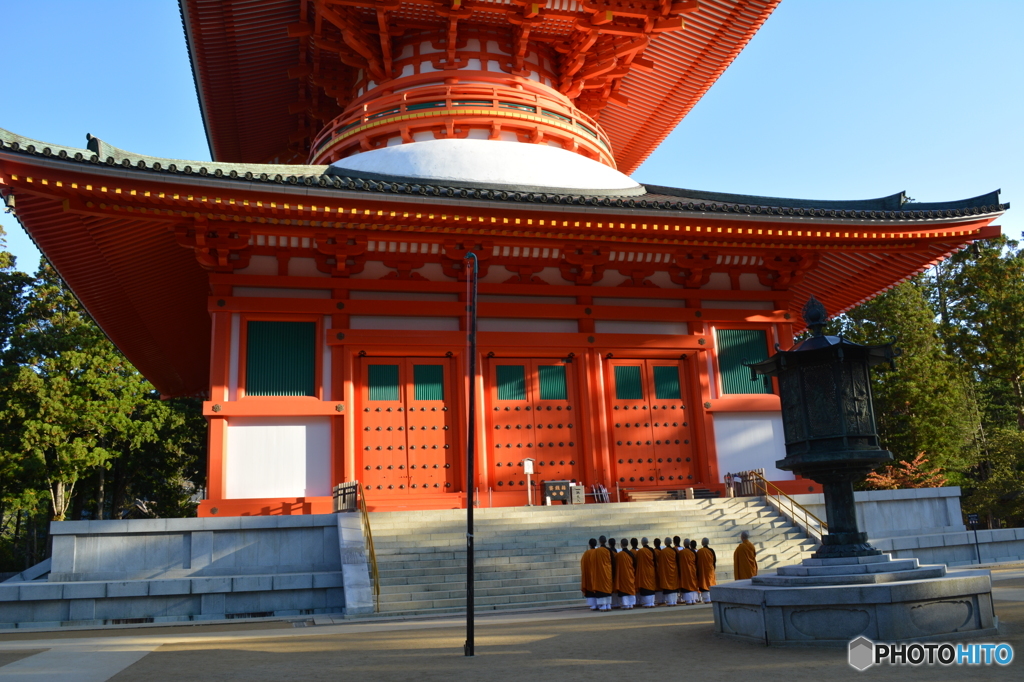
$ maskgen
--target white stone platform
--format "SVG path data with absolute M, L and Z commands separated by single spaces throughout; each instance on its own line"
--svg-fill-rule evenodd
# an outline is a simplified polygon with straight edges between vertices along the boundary
M 334 613 L 355 614 L 374 611 L 360 517 L 356 514 L 56 522 L 51 525 L 53 548 L 47 579 L 26 580 L 19 576 L 0 584 L 0 629 L 211 620 Z
M 947 574 L 945 565 L 921 566 L 916 559 L 892 560 L 887 554 L 866 557 L 804 560 L 800 565 L 779 568 L 777 572 L 711 588 L 716 631 L 724 635 L 770 645 L 845 646 L 858 635 L 884 642 L 930 639 L 937 641 L 998 634 L 992 603 L 991 578 L 988 570 L 971 570 Z

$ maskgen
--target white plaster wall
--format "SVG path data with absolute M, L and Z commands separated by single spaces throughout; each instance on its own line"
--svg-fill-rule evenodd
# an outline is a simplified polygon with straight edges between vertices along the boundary
M 478 318 L 478 331 L 485 332 L 525 332 L 548 333 L 578 333 L 578 325 L 576 320 L 544 319 L 499 318 Z
M 701 287 L 701 289 L 710 290 L 728 290 L 732 289 L 731 280 L 728 273 L 712 273 L 707 283 Z
M 278 275 L 278 261 L 276 257 L 272 256 L 252 255 L 246 268 L 236 270 L 234 274 L 259 275 Z
M 645 334 L 672 335 L 683 335 L 688 334 L 688 325 L 684 322 L 644 321 L 602 320 L 596 320 L 595 325 L 595 333 Z
M 517 303 L 544 304 L 553 304 L 576 305 L 576 297 L 557 297 L 521 295 L 486 295 L 482 294 L 478 296 L 478 302 Z
M 772 301 L 733 301 L 711 300 L 706 300 L 702 302 L 701 307 L 707 309 L 741 309 L 764 310 L 773 310 L 774 308 Z
M 322 299 L 331 298 L 331 290 L 323 289 L 276 288 L 270 287 L 243 287 L 237 286 L 233 288 L 233 295 L 237 297 L 258 297 L 281 298 L 318 298 Z
M 720 482 L 725 473 L 763 468 L 767 479 L 773 481 L 795 479 L 793 473 L 775 469 L 775 462 L 785 457 L 785 442 L 781 414 L 772 412 L 744 412 L 740 413 L 715 413 L 713 418 Z
M 290 276 L 303 277 L 329 277 L 329 274 L 319 270 L 316 260 L 313 258 L 291 257 L 288 263 L 288 273 Z
M 757 274 L 753 273 L 741 273 L 738 278 L 739 282 L 739 287 L 741 290 L 756 291 L 764 291 L 771 289 L 761 283 Z
M 349 325 L 351 329 L 377 330 L 417 330 L 440 331 L 459 331 L 459 318 L 451 317 L 386 316 L 350 316 Z
M 663 299 L 623 298 L 594 297 L 593 301 L 595 305 L 636 307 L 651 307 L 682 308 L 686 308 L 686 301 L 678 299 Z
M 225 477 L 226 498 L 231 499 L 324 496 L 330 495 L 330 420 L 325 417 L 301 418 L 232 418 L 228 419 Z
M 351 291 L 349 295 L 352 300 L 405 300 L 428 301 L 437 301 L 458 302 L 458 294 L 450 293 L 414 292 L 384 291 Z

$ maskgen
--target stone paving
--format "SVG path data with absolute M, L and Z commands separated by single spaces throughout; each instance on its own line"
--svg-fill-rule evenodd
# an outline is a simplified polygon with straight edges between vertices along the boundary
M 711 610 L 707 605 L 597 614 L 581 608 L 552 611 L 506 612 L 477 617 L 476 658 L 463 657 L 464 622 L 457 618 L 406 620 L 390 618 L 333 623 L 328 619 L 298 623 L 283 622 L 46 633 L 22 633 L 0 636 L 0 682 L 11 680 L 98 682 L 209 680 L 336 680 L 351 674 L 365 680 L 578 680 L 619 682 L 624 675 L 655 679 L 699 674 L 702 680 L 781 679 L 791 682 L 850 679 L 911 677 L 930 680 L 974 678 L 1020 680 L 1023 658 L 1006 667 L 874 667 L 862 674 L 847 666 L 845 650 L 808 648 L 773 649 L 714 636 Z M 1009 643 L 1024 658 L 1024 569 L 1018 566 L 993 570 L 995 607 L 1003 631 L 994 641 Z

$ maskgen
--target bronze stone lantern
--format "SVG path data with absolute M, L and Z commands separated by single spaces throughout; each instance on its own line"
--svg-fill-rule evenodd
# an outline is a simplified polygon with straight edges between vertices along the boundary
M 875 346 L 860 345 L 839 337 L 823 335 L 822 328 L 828 318 L 824 306 L 812 296 L 803 310 L 804 319 L 813 336 L 788 351 L 778 351 L 767 360 L 749 365 L 753 381 L 758 375 L 778 377 L 787 456 L 775 465 L 823 485 L 828 532 L 814 558 L 856 557 L 881 554 L 867 543 L 867 534 L 859 530 L 856 516 L 853 485 L 878 466 L 893 459 L 892 454 L 880 446 L 875 424 L 868 369 L 884 362 L 892 363 L 898 354 L 890 344 Z

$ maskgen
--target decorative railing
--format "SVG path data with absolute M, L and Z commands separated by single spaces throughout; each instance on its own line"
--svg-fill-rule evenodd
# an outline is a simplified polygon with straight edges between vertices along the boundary
M 419 119 L 445 117 L 493 118 L 497 120 L 510 117 L 547 125 L 572 134 L 581 142 L 590 142 L 599 154 L 610 157 L 610 143 L 607 136 L 595 120 L 577 109 L 567 100 L 533 91 L 479 83 L 462 83 L 457 85 L 425 84 L 412 90 L 375 97 L 358 106 L 352 106 L 326 126 L 313 141 L 310 163 L 320 163 L 335 146 L 366 132 L 390 124 L 413 125 Z
M 366 505 L 365 494 L 358 481 L 350 481 L 333 486 L 333 509 L 335 513 L 356 511 L 358 509 L 361 515 L 361 523 L 366 551 L 373 587 L 375 612 L 379 612 L 380 581 L 371 528 Z
M 769 504 L 785 517 L 804 531 L 808 538 L 812 538 L 821 544 L 823 535 L 827 534 L 828 528 L 827 523 L 823 521 L 756 471 L 744 472 L 751 475 L 751 481 L 757 490 L 757 494 L 764 497 Z
M 370 569 L 370 576 L 372 580 L 375 612 L 379 612 L 380 578 L 371 529 L 364 492 L 361 486 L 359 486 L 359 507 L 362 519 L 362 525 L 367 556 Z

